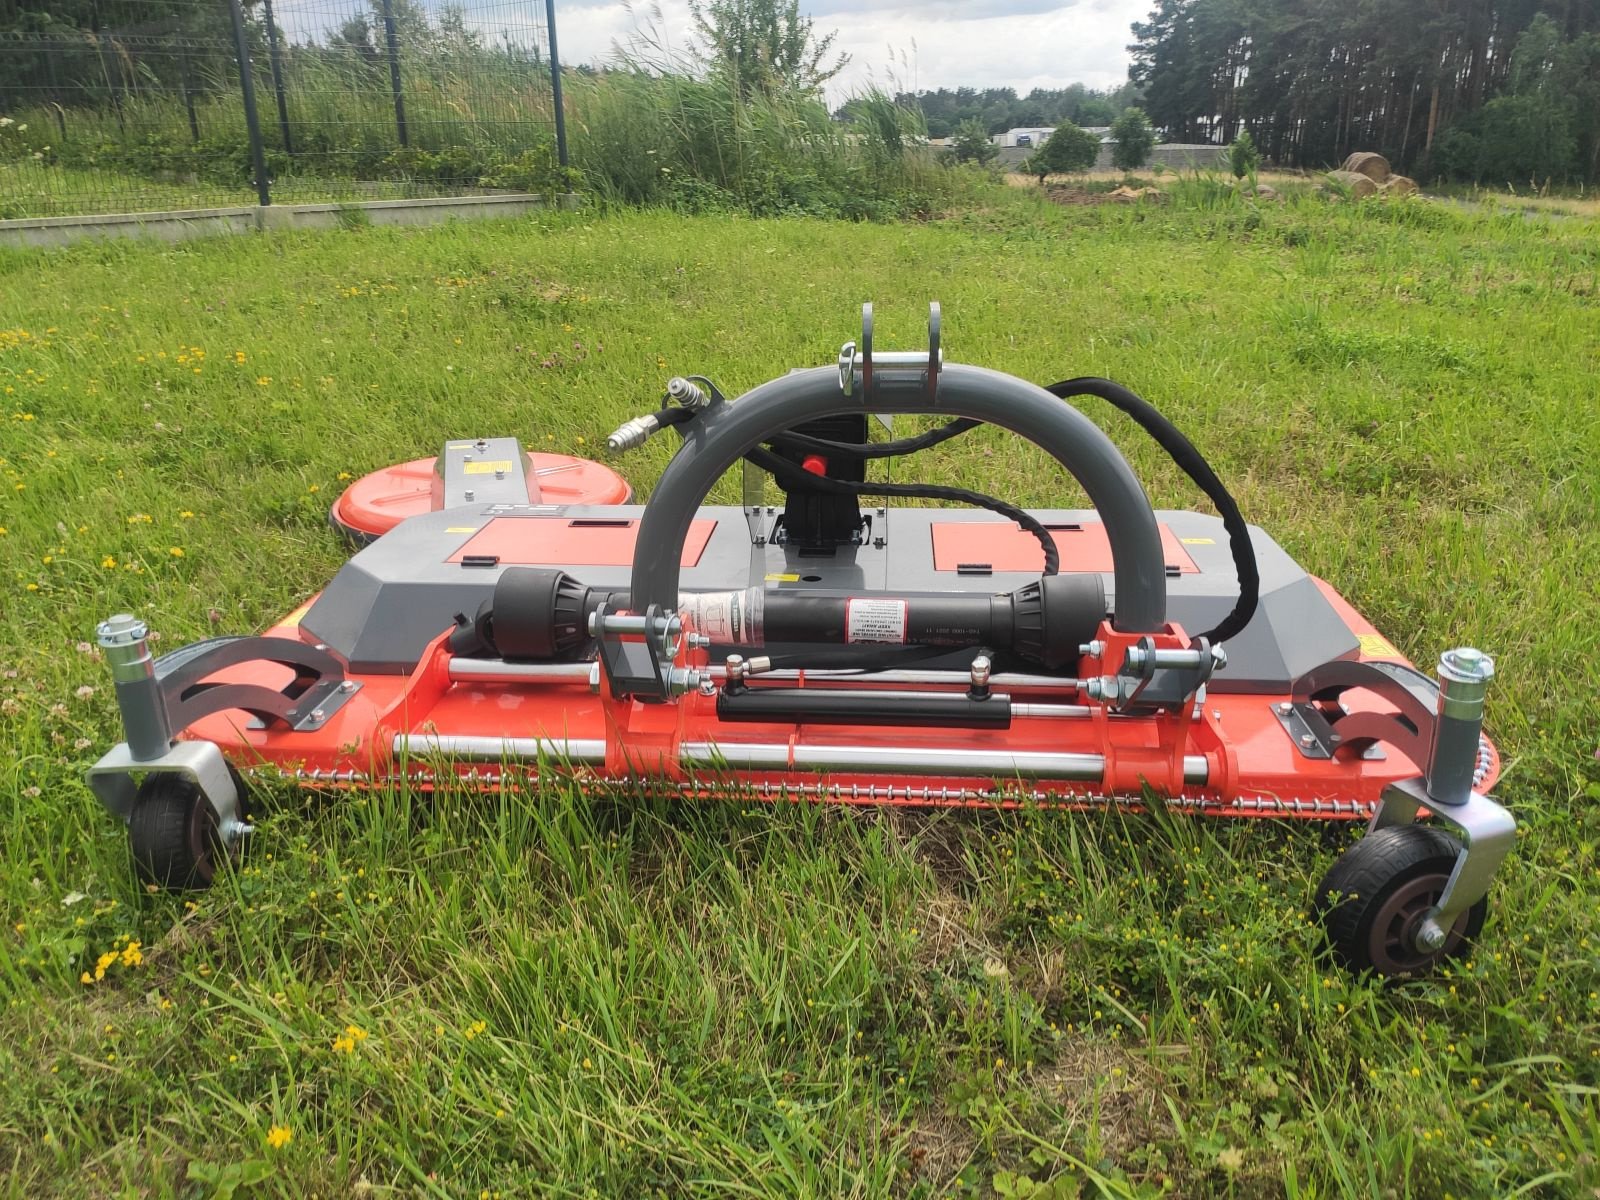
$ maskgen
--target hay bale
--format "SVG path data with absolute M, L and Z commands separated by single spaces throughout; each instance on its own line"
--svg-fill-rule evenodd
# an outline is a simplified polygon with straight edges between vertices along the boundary
M 1377 184 L 1382 184 L 1390 177 L 1391 171 L 1390 164 L 1382 155 L 1371 152 L 1357 152 L 1349 155 L 1340 168 L 1341 171 L 1364 175 Z
M 1361 173 L 1343 170 L 1328 172 L 1328 178 L 1346 187 L 1356 199 L 1363 199 L 1377 194 L 1379 186 L 1370 176 Z
M 1419 188 L 1415 181 L 1411 178 L 1396 174 L 1391 176 L 1381 187 L 1385 195 L 1406 196 L 1418 194 Z

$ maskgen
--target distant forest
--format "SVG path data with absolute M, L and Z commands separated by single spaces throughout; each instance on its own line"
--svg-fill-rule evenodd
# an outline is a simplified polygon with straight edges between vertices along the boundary
M 1281 164 L 1316 168 L 1333 164 L 1354 150 L 1377 150 L 1413 174 L 1522 186 L 1532 181 L 1600 183 L 1600 0 L 1211 0 L 1158 0 L 1148 20 L 1134 25 L 1132 76 L 1151 120 L 1177 140 L 1226 142 L 1247 128 L 1265 156 Z
M 895 97 L 895 104 L 922 112 L 929 138 L 952 137 L 963 124 L 975 121 L 990 135 L 1019 127 L 1053 127 L 1068 121 L 1081 126 L 1108 126 L 1128 107 L 1139 103 L 1139 87 L 1131 82 L 1115 89 L 1095 90 L 1077 82 L 1061 89 L 1035 89 L 1020 99 L 1013 88 L 976 89 L 968 87 L 899 93 Z M 845 118 L 852 117 L 862 102 L 854 99 L 843 106 L 836 115 Z

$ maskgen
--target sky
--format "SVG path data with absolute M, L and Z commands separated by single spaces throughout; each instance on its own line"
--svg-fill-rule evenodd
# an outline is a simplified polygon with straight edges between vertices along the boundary
M 850 55 L 850 65 L 827 86 L 829 100 L 836 105 L 867 84 L 877 83 L 893 90 L 920 90 L 944 87 L 1014 87 L 1020 96 L 1036 87 L 1055 88 L 1078 82 L 1103 89 L 1126 82 L 1131 22 L 1146 18 L 1153 0 L 1077 0 L 1073 4 L 1046 0 L 803 0 L 801 7 L 812 18 L 818 33 L 837 30 L 836 48 Z M 615 0 L 556 0 L 558 47 L 563 62 L 603 62 L 610 56 L 614 42 L 624 40 L 649 19 L 651 8 L 659 8 L 661 28 L 673 44 L 687 45 L 693 33 L 686 0 L 645 0 L 630 6 Z

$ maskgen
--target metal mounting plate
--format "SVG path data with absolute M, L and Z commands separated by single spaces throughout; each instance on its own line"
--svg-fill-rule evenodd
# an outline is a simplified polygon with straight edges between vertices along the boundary
M 1307 759 L 1325 760 L 1331 759 L 1340 739 L 1320 710 L 1312 703 L 1291 704 L 1287 701 L 1272 705 L 1273 714 L 1301 756 Z M 1381 746 L 1373 744 L 1365 748 L 1361 757 L 1373 761 L 1384 761 L 1388 756 Z
M 132 812 L 137 791 L 136 776 L 165 772 L 184 776 L 195 783 L 215 811 L 220 829 L 228 829 L 239 823 L 239 797 L 233 777 L 218 745 L 207 741 L 179 741 L 158 759 L 135 760 L 127 743 L 118 743 L 87 771 L 87 784 L 105 807 L 127 822 Z

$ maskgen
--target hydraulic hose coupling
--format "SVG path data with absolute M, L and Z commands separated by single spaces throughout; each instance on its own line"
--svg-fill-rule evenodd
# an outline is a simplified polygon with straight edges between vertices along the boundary
M 710 398 L 704 390 L 684 377 L 673 377 L 668 381 L 666 390 L 669 401 L 687 409 L 702 409 L 709 406 Z
M 633 419 L 625 423 L 608 436 L 606 445 L 611 454 L 619 454 L 636 448 L 642 445 L 660 429 L 660 424 L 655 414 L 647 414 Z
M 1494 674 L 1494 663 L 1491 657 L 1474 648 L 1466 647 L 1447 651 L 1441 656 L 1438 668 L 1438 695 L 1435 734 L 1427 768 L 1426 786 L 1430 796 L 1439 803 L 1453 805 L 1465 804 L 1471 795 L 1479 758 L 1484 702 L 1489 682 Z

